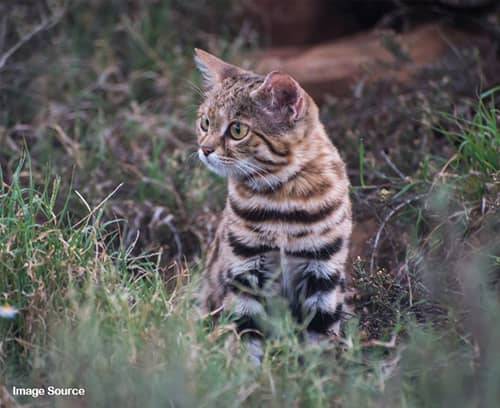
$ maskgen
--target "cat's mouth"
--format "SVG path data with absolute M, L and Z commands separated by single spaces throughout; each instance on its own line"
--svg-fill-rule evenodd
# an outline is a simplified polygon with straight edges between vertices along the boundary
M 207 156 L 203 152 L 200 148 L 198 152 L 199 159 L 208 167 L 208 169 L 220 176 L 225 177 L 232 173 L 232 167 L 230 163 L 227 163 L 219 157 L 216 153 L 212 153 Z

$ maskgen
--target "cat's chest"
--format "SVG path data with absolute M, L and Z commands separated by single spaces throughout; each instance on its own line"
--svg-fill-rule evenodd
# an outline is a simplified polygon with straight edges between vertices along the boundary
M 268 246 L 277 250 L 287 250 L 295 246 L 305 240 L 309 240 L 309 245 L 314 239 L 315 230 L 313 226 L 282 223 L 263 224 L 250 225 L 250 232 L 247 236 L 248 238 L 252 237 L 255 244 Z
M 318 222 L 309 219 L 313 213 L 302 210 L 282 211 L 278 211 L 272 208 L 268 209 L 264 209 L 249 205 L 245 203 L 240 208 L 236 206 L 240 204 L 231 203 L 226 210 L 224 219 L 230 230 L 250 244 L 254 246 L 264 246 L 278 250 L 282 249 L 284 250 L 313 244 L 317 237 L 324 233 L 325 228 L 329 228 L 332 221 L 328 215 L 324 217 Z

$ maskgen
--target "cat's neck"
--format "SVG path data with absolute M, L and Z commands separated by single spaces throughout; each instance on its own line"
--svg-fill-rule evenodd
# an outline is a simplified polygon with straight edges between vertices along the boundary
M 235 188 L 240 190 L 244 189 L 250 192 L 271 194 L 275 191 L 278 191 L 283 185 L 300 182 L 298 175 L 303 176 L 317 168 L 327 164 L 327 158 L 338 157 L 338 153 L 326 134 L 324 128 L 318 120 L 309 121 L 307 128 L 301 130 L 303 136 L 292 146 L 293 150 L 291 157 L 290 164 L 276 173 L 261 174 L 256 174 L 245 177 L 228 177 L 229 189 Z M 314 166 L 310 165 L 314 162 Z

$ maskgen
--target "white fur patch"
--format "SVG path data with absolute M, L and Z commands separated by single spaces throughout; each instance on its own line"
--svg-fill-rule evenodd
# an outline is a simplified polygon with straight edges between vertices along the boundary
M 215 78 L 213 74 L 208 67 L 198 55 L 195 55 L 194 59 L 196 65 L 198 69 L 201 73 L 203 78 L 205 87 L 209 88 L 212 87 L 215 81 Z
M 235 313 L 239 316 L 256 316 L 264 313 L 264 308 L 262 304 L 255 299 L 247 296 L 242 295 L 240 296 L 235 296 L 234 301 L 233 299 Z
M 340 293 L 338 288 L 334 289 L 327 293 L 321 292 L 314 294 L 305 300 L 303 304 L 306 310 L 311 311 L 318 310 L 318 309 L 329 312 L 334 312 L 338 303 L 339 293 Z
M 230 172 L 227 166 L 220 162 L 220 160 L 216 154 L 217 153 L 212 153 L 208 156 L 205 155 L 200 148 L 197 153 L 199 158 L 207 167 L 207 168 L 216 174 L 223 177 L 227 177 Z
M 263 343 L 261 339 L 253 337 L 250 337 L 245 343 L 246 349 L 252 362 L 256 365 L 258 366 L 260 365 L 263 358 L 264 353 L 263 348 Z

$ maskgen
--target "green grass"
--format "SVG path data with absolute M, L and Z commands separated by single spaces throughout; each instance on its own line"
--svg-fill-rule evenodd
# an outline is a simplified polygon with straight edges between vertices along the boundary
M 61 384 L 86 387 L 89 405 L 106 406 L 117 403 L 127 406 L 171 404 L 185 406 L 231 406 L 243 399 L 282 402 L 300 399 L 311 403 L 326 405 L 332 393 L 341 383 L 324 384 L 315 370 L 326 370 L 322 376 L 343 375 L 352 363 L 343 368 L 322 363 L 322 356 L 326 354 L 333 363 L 336 359 L 334 350 L 302 347 L 289 321 L 283 322 L 282 338 L 270 341 L 262 368 L 256 368 L 236 346 L 228 343 L 234 328 L 230 321 L 221 323 L 219 336 L 210 323 L 200 320 L 192 291 L 196 284 L 178 285 L 168 292 L 156 265 L 128 256 L 126 249 L 115 252 L 105 243 L 109 239 L 99 211 L 75 224 L 68 223 L 65 209 L 54 215 L 53 208 L 57 193 L 57 180 L 48 184 L 46 191 L 37 191 L 31 183 L 22 188 L 19 179 L 24 167 L 21 162 L 11 183 L 1 195 L 2 255 L 0 290 L 5 300 L 20 309 L 20 314 L 13 320 L 2 320 L 4 377 L 7 384 Z M 304 377 L 304 381 L 283 394 L 288 379 Z M 310 373 L 304 376 L 302 358 L 310 364 Z M 358 366 L 359 356 L 352 352 L 353 365 Z M 190 271 L 184 272 L 191 282 Z
M 470 121 L 462 119 L 458 121 L 462 132 L 458 133 L 447 132 L 446 135 L 454 142 L 459 144 L 457 154 L 457 160 L 465 166 L 470 171 L 479 171 L 483 173 L 490 174 L 497 173 L 500 169 L 500 130 L 498 126 L 498 110 L 495 103 L 495 93 L 487 92 L 482 95 L 479 100 L 479 106 L 477 111 Z M 491 101 L 487 96 L 491 95 Z
M 130 249 L 118 244 L 121 221 L 104 221 L 103 216 L 110 197 L 88 210 L 88 214 L 77 221 L 68 212 L 68 205 L 56 210 L 60 179 L 47 176 L 39 186 L 34 183 L 29 161 L 23 160 L 17 167 L 9 184 L 4 184 L 0 197 L 0 295 L 4 301 L 18 308 L 20 313 L 13 319 L 0 319 L 2 377 L 7 386 L 59 384 L 86 388 L 86 402 L 91 406 L 229 406 L 289 406 L 395 406 L 494 406 L 500 397 L 498 383 L 500 367 L 500 325 L 496 318 L 500 308 L 497 296 L 479 270 L 487 269 L 480 256 L 459 270 L 464 294 L 460 301 L 448 297 L 446 307 L 448 318 L 440 324 L 420 323 L 414 308 L 404 306 L 399 298 L 390 296 L 392 285 L 388 275 L 369 276 L 365 265 L 359 265 L 358 274 L 366 277 L 369 287 L 359 286 L 360 293 L 372 299 L 364 305 L 377 313 L 377 308 L 391 307 L 393 320 L 387 322 L 377 342 L 367 340 L 356 320 L 351 320 L 343 344 L 305 345 L 290 317 L 278 301 L 272 320 L 277 329 L 275 335 L 266 341 L 264 358 L 261 366 L 255 366 L 239 344 L 230 316 L 216 325 L 200 316 L 195 303 L 198 274 L 195 267 L 178 267 L 176 284 L 166 285 L 154 256 L 132 257 Z M 62 202 L 86 200 L 71 193 Z M 51 400 L 61 406 L 70 405 L 70 400 Z M 434 275 L 450 273 L 442 266 L 443 271 L 433 270 Z M 443 198 L 436 197 L 438 204 L 452 193 L 448 192 Z

